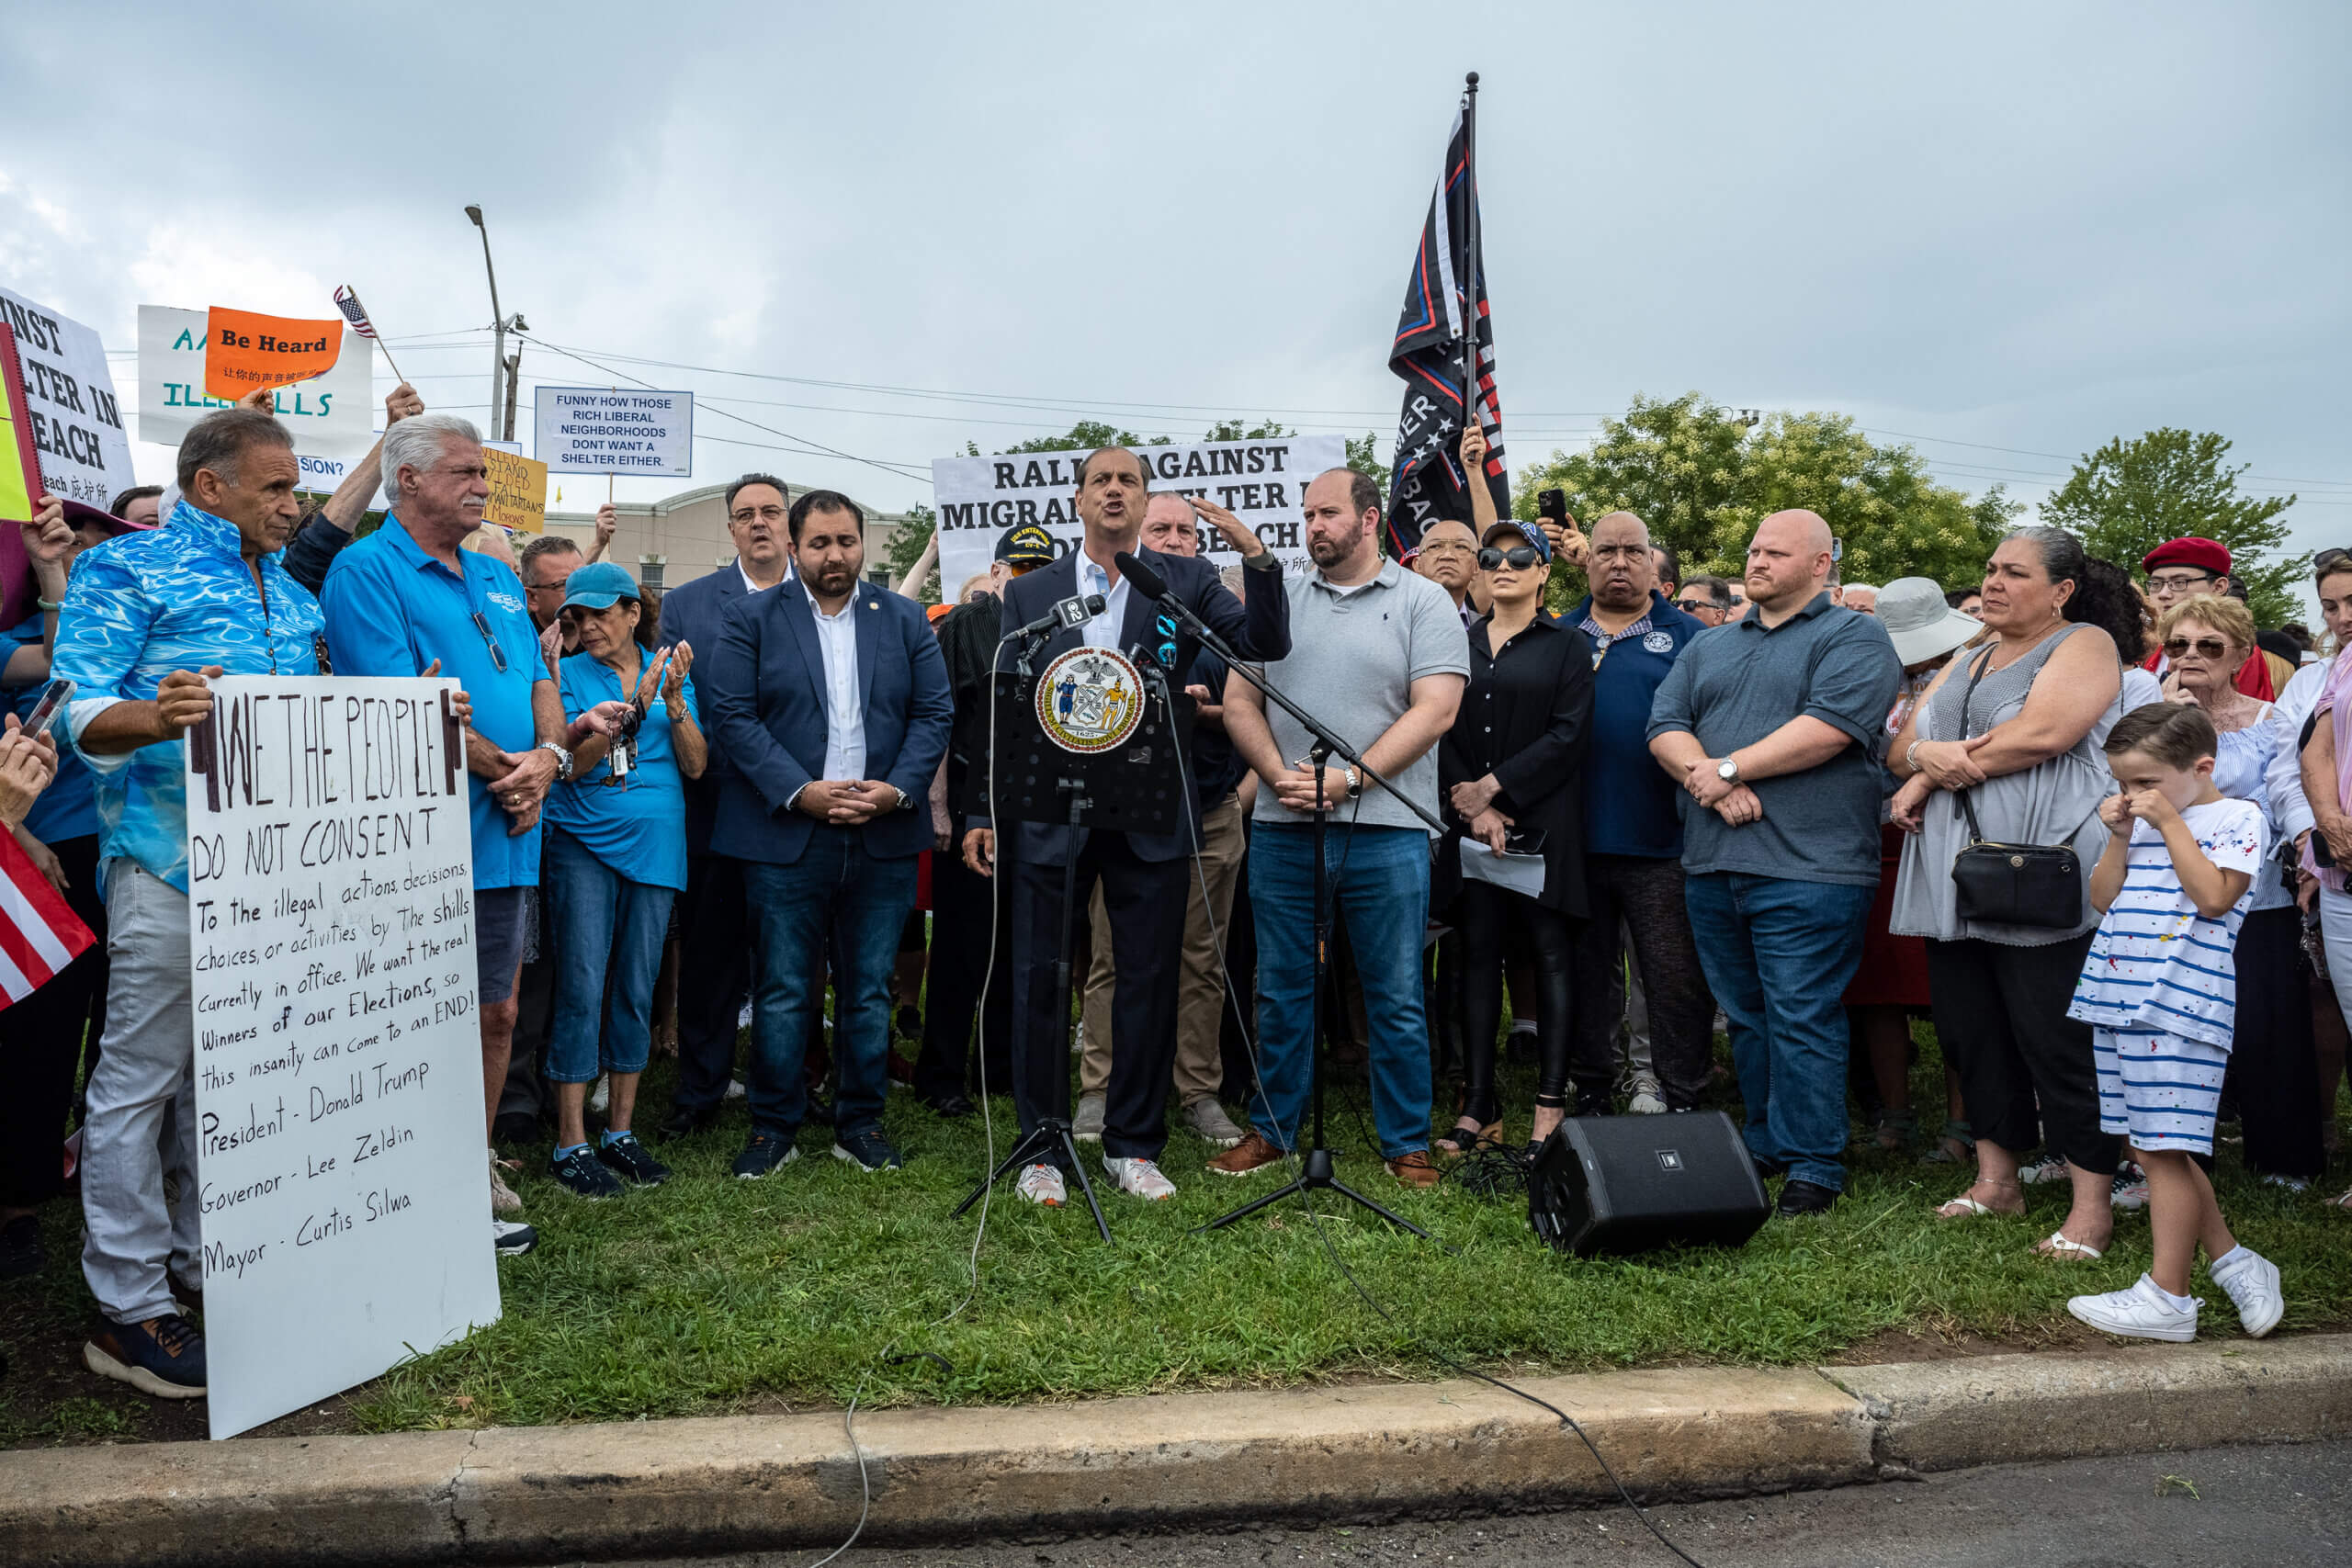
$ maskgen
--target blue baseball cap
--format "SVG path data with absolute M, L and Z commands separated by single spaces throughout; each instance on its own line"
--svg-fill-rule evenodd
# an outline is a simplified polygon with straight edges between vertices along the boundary
M 642 594 L 637 582 L 624 568 L 613 562 L 596 562 L 575 570 L 567 581 L 563 608 L 606 609 L 622 598 L 642 600 Z
M 1490 545 L 1498 535 L 1515 535 L 1534 548 L 1540 560 L 1548 564 L 1553 557 L 1548 537 L 1538 524 L 1516 519 L 1502 519 L 1488 527 L 1480 542 L 1482 546 Z

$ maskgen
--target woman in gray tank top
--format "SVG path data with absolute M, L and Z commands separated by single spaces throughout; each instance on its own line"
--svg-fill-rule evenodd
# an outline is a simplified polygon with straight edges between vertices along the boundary
M 1894 801 L 1894 819 L 1907 829 L 1890 929 L 1926 937 L 1935 1024 L 1948 1061 L 1956 1067 L 1977 1142 L 1977 1180 L 1936 1213 L 1948 1220 L 2024 1212 L 2018 1159 L 2039 1142 L 2065 1161 L 2074 1191 L 2070 1215 L 2038 1250 L 2070 1259 L 2097 1258 L 2112 1233 L 2111 1188 L 2120 1140 L 2100 1131 L 2090 1028 L 2065 1016 L 2098 917 L 2087 902 L 2087 877 L 2106 841 L 2097 807 L 2114 787 L 2098 746 L 2120 715 L 2120 664 L 2110 622 L 2137 647 L 2141 610 L 2125 580 L 2095 570 L 2075 536 L 2053 527 L 2027 527 L 2009 534 L 1988 562 L 1980 618 L 1995 636 L 1948 664 L 1892 745 L 1888 763 L 1903 784 Z M 1958 792 L 1965 790 L 1987 840 L 2075 848 L 2085 877 L 2070 923 L 2053 927 L 1996 926 L 1961 918 L 1951 867 L 1970 839 Z

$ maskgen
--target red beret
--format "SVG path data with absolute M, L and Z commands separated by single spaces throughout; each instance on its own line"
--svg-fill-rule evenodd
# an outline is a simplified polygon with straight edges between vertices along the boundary
M 2147 554 L 2143 560 L 2143 570 L 2151 573 L 2166 566 L 2182 566 L 2202 570 L 2217 576 L 2226 576 L 2231 570 L 2232 557 L 2227 547 L 2211 538 L 2187 536 L 2168 541 Z

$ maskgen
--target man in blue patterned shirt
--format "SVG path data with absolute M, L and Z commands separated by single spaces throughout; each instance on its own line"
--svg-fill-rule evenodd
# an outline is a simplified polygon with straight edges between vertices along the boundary
M 315 639 L 324 624 L 317 600 L 284 571 L 279 557 L 300 514 L 294 492 L 300 473 L 289 434 L 268 415 L 241 407 L 209 415 L 191 430 L 178 453 L 179 502 L 159 529 L 113 539 L 85 553 L 74 571 L 56 639 L 53 672 L 77 685 L 68 717 L 74 745 L 94 772 L 112 964 L 100 1060 L 88 1083 L 81 1182 L 86 1229 L 83 1268 L 106 1322 L 84 1348 L 89 1369 L 164 1398 L 195 1398 L 206 1393 L 204 1342 L 175 1301 L 201 1301 L 183 737 L 211 710 L 208 677 L 229 674 L 317 675 Z M 183 1199 L 175 1217 L 164 1201 L 167 1160 Z

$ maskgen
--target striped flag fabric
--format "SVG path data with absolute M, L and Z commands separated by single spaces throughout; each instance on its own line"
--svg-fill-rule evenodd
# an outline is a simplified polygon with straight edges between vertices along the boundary
M 10 833 L 0 832 L 0 1008 L 10 1006 L 30 994 L 95 943 L 95 935 L 73 911 Z
M 374 340 L 378 334 L 354 289 L 347 284 L 335 289 L 334 299 L 356 332 L 364 337 Z

